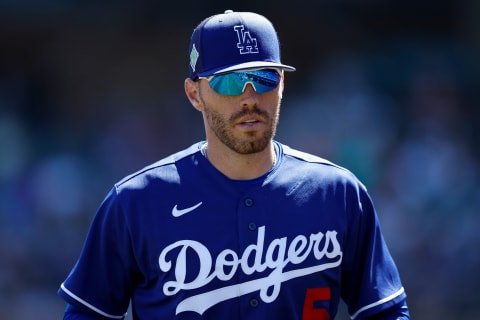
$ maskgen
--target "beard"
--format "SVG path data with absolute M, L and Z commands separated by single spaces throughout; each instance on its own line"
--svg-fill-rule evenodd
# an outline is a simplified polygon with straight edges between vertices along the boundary
M 261 110 L 256 107 L 241 110 L 228 118 L 209 107 L 202 98 L 201 100 L 204 106 L 204 110 L 207 121 L 207 123 L 218 139 L 230 149 L 240 154 L 251 154 L 260 152 L 266 149 L 275 135 L 279 119 L 280 103 L 277 107 L 274 114 L 270 115 L 266 112 Z M 240 138 L 235 136 L 233 130 L 238 119 L 249 115 L 255 115 L 260 116 L 267 125 L 265 130 L 261 132 L 255 131 L 248 131 L 244 133 L 244 137 Z

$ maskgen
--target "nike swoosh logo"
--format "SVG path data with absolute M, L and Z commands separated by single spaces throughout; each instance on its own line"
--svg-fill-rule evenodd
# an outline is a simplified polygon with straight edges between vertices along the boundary
M 201 204 L 202 206 L 202 202 L 199 202 L 199 203 L 193 206 L 183 209 L 178 209 L 176 204 L 173 208 L 172 211 L 173 218 L 174 217 L 179 217 L 192 211 L 199 207 Z

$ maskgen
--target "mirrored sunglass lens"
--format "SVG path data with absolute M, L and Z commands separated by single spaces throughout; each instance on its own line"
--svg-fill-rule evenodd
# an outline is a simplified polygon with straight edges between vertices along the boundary
M 236 74 L 232 73 L 228 74 L 216 76 L 209 80 L 210 87 L 218 93 L 222 94 L 231 95 L 240 95 L 243 90 L 243 84 L 241 80 Z
M 257 86 L 259 86 L 257 90 L 264 90 L 264 92 L 271 90 L 277 87 L 279 83 L 280 77 L 279 73 L 274 70 L 259 70 L 252 72 L 245 72 L 245 76 L 248 80 L 253 82 Z
M 234 72 L 213 77 L 209 82 L 212 89 L 214 89 L 217 93 L 229 95 L 241 95 L 247 83 L 251 83 L 254 87 L 257 93 L 265 93 L 277 87 L 280 81 L 280 74 L 275 70 L 266 69 L 268 70 L 257 70 L 241 72 Z

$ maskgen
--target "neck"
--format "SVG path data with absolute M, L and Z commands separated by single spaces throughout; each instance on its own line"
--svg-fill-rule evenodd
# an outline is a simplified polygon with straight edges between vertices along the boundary
M 263 175 L 269 171 L 274 165 L 277 157 L 273 141 L 264 150 L 257 153 L 249 154 L 240 154 L 228 148 L 217 148 L 208 143 L 204 144 L 204 153 L 209 162 L 221 172 L 231 179 L 238 180 L 247 180 L 254 179 Z

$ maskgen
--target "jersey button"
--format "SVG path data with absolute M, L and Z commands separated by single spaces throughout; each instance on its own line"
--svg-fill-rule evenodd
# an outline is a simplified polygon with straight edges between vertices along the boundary
M 253 222 L 250 222 L 248 225 L 249 230 L 253 231 L 257 229 L 257 225 Z
M 253 206 L 254 202 L 253 199 L 249 198 L 247 198 L 244 200 L 244 204 L 246 207 L 250 207 Z
M 257 299 L 253 298 L 250 300 L 250 306 L 254 308 L 258 307 L 259 303 L 259 301 Z

